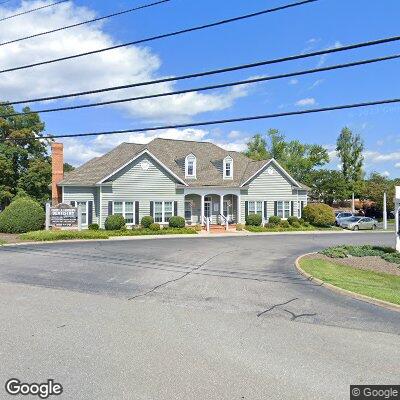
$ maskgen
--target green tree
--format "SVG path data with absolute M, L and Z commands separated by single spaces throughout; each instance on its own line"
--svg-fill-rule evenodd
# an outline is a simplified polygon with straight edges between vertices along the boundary
M 363 171 L 362 172 L 364 158 L 363 155 L 364 145 L 360 135 L 359 134 L 355 134 L 348 128 L 344 126 L 337 140 L 336 149 L 338 156 L 341 161 L 343 175 L 348 183 L 351 190 L 353 190 L 356 183 L 362 179 Z
M 6 116 L 15 113 L 14 107 L 5 104 L 0 104 L 0 168 L 1 172 L 0 177 L 0 203 L 3 207 L 9 204 L 20 188 L 24 189 L 29 195 L 40 201 L 49 198 L 50 192 L 49 164 L 50 160 L 46 150 L 49 143 L 48 139 L 38 140 L 32 140 L 36 138 L 42 137 L 45 126 L 37 114 L 23 114 L 29 110 L 29 108 L 24 108 L 22 113 L 15 116 Z M 36 179 L 37 183 L 29 183 L 29 179 Z
M 63 167 L 64 169 L 64 173 L 67 173 L 72 171 L 75 170 L 75 167 L 68 163 L 64 163 Z
M 255 134 L 247 144 L 247 149 L 244 153 L 246 156 L 256 161 L 269 159 L 268 158 L 268 154 L 266 146 L 266 140 L 259 134 Z

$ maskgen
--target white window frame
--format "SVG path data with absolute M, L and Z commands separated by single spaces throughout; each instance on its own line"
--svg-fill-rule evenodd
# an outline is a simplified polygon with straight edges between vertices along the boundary
M 87 226 L 88 224 L 88 204 L 89 200 L 71 200 L 70 199 L 69 204 L 71 204 L 71 202 L 75 202 L 77 209 L 79 206 L 79 205 L 83 206 L 84 204 L 84 208 L 82 208 L 82 218 L 84 214 L 85 216 L 86 214 L 86 221 L 84 224 L 82 221 L 82 226 Z
M 224 158 L 223 163 L 223 179 L 233 179 L 233 161 L 232 157 L 228 156 Z M 227 165 L 230 165 L 230 174 L 228 177 L 226 174 L 226 169 Z
M 127 213 L 129 214 L 133 214 L 133 219 L 132 217 L 133 222 L 130 223 L 126 222 L 127 227 L 128 226 L 132 226 L 136 225 L 135 216 L 136 206 L 135 201 L 131 200 L 113 200 L 112 203 L 112 214 L 115 215 L 122 215 L 126 221 L 126 213 L 127 215 L 126 208 L 126 203 L 132 203 L 133 205 L 133 209 L 132 213 L 130 212 Z M 122 213 L 115 214 L 115 203 L 122 203 Z
M 192 223 L 193 221 L 193 205 L 192 201 L 188 200 L 185 200 L 185 210 L 184 208 L 185 219 L 186 221 Z M 188 205 L 189 205 L 190 213 L 190 218 L 186 218 L 187 206 Z
M 248 201 L 248 215 L 253 214 L 259 214 L 263 219 L 263 208 L 264 204 L 263 201 L 259 200 L 255 200 L 251 201 Z M 250 209 L 253 208 L 252 210 Z M 253 207 L 254 205 L 254 209 Z
M 197 165 L 196 156 L 192 154 L 190 154 L 186 156 L 185 161 L 185 177 L 188 178 L 196 178 L 197 169 Z M 192 162 L 193 164 L 193 174 L 189 174 L 189 162 Z
M 165 219 L 165 203 L 171 203 L 172 205 L 171 213 L 171 217 L 174 216 L 174 201 L 168 200 L 163 201 L 159 200 L 155 200 L 157 201 L 153 201 L 153 213 L 152 217 L 153 217 L 155 223 L 166 224 L 170 221 L 168 220 L 167 222 Z M 162 205 L 162 221 L 156 221 L 155 212 L 156 214 L 156 203 L 161 203 Z
M 277 200 L 277 210 L 276 215 L 285 220 L 291 216 L 291 201 L 289 200 Z M 282 203 L 282 215 L 279 214 L 279 203 Z M 287 216 L 285 215 L 286 213 L 287 210 L 288 212 Z M 288 203 L 288 208 L 286 207 L 287 205 Z

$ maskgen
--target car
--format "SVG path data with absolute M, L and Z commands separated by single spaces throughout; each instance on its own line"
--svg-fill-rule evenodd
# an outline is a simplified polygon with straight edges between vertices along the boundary
M 335 215 L 335 224 L 338 226 L 340 226 L 342 221 L 343 221 L 348 218 L 350 218 L 354 216 L 351 212 L 336 212 Z
M 360 230 L 366 230 L 368 229 L 375 230 L 377 227 L 378 222 L 374 219 L 373 218 L 357 216 L 353 216 L 353 217 L 343 220 L 340 226 L 343 228 L 353 230 L 355 231 Z

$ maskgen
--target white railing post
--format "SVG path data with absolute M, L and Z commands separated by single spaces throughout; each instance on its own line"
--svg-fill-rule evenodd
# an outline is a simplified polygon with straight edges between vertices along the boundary
M 46 215 L 45 225 L 45 229 L 48 230 L 50 229 L 50 209 L 51 205 L 48 201 L 46 204 L 46 210 L 45 217 Z

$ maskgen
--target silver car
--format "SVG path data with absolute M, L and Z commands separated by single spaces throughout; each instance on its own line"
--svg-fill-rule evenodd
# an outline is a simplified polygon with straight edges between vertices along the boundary
M 336 212 L 335 215 L 335 223 L 337 226 L 341 226 L 341 223 L 345 220 L 350 218 L 354 216 L 351 212 Z
M 377 228 L 377 221 L 372 218 L 366 217 L 353 217 L 345 219 L 341 222 L 340 227 L 356 231 L 359 230 L 373 230 Z

